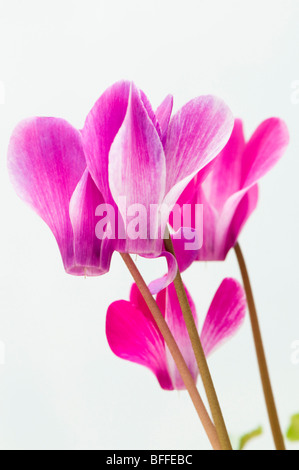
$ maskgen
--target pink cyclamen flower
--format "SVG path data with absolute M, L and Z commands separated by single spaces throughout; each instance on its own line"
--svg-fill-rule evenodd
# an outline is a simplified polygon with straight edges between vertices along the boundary
M 130 295 L 130 301 L 121 300 L 112 303 L 108 308 L 106 322 L 106 334 L 111 350 L 119 357 L 146 366 L 155 374 L 162 388 L 167 390 L 184 389 L 184 384 L 170 353 L 156 324 L 136 285 L 133 284 Z M 246 310 L 246 297 L 242 287 L 235 279 L 227 278 L 221 284 L 214 297 L 205 319 L 201 333 L 201 340 L 206 355 L 208 355 L 226 339 L 233 335 L 239 328 L 245 316 Z M 192 347 L 173 283 L 157 294 L 157 303 L 181 351 L 193 378 L 197 380 L 198 370 Z M 197 325 L 197 316 L 195 306 L 190 294 L 186 291 L 194 318 Z
M 231 112 L 222 101 L 211 96 L 199 97 L 189 102 L 170 119 L 172 108 L 172 97 L 167 97 L 154 114 L 146 95 L 131 82 L 123 81 L 115 84 L 105 91 L 87 116 L 83 129 L 79 131 L 62 119 L 37 117 L 22 121 L 15 129 L 11 138 L 8 153 L 8 166 L 12 181 L 19 196 L 27 202 L 50 227 L 58 243 L 66 272 L 77 275 L 99 275 L 108 271 L 112 254 L 114 250 L 155 257 L 162 254 L 162 239 L 169 212 L 161 218 L 159 212 L 161 205 L 166 205 L 170 209 L 193 176 L 204 169 L 225 145 L 231 133 L 233 122 Z M 128 223 L 128 216 L 135 216 L 141 205 L 143 209 L 136 225 Z M 108 229 L 99 234 L 99 222 Z M 167 254 L 173 275 L 175 266 Z M 136 228 L 142 232 L 136 236 Z
M 181 206 L 186 203 L 203 205 L 203 247 L 197 251 L 197 260 L 224 260 L 228 252 L 236 243 L 239 235 L 245 223 L 256 207 L 258 199 L 258 181 L 273 167 L 283 154 L 289 142 L 288 130 L 284 122 L 277 118 L 270 118 L 261 123 L 247 143 L 244 138 L 242 121 L 238 119 L 235 120 L 233 132 L 227 144 L 216 159 L 212 163 L 210 172 L 204 182 L 197 176 L 192 180 L 181 195 L 178 202 Z M 184 251 L 182 246 L 179 246 L 178 259 L 184 256 L 184 269 L 194 260 L 194 253 Z M 195 227 L 193 220 L 191 226 Z

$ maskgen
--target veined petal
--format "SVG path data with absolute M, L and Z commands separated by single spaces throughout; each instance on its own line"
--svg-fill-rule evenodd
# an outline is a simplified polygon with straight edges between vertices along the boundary
M 212 96 L 203 96 L 192 100 L 177 112 L 171 120 L 169 126 L 165 144 L 166 166 L 167 175 L 165 203 L 171 206 L 175 203 L 180 195 L 192 178 L 215 158 L 226 144 L 231 134 L 233 127 L 233 117 L 228 107 L 219 99 Z
M 148 287 L 152 294 L 153 295 L 157 294 L 159 292 L 164 289 L 172 283 L 177 273 L 178 266 L 176 258 L 170 253 L 165 251 L 163 251 L 160 255 L 156 256 L 157 258 L 164 257 L 166 258 L 168 269 L 167 273 L 163 276 L 151 282 Z
M 165 314 L 165 319 L 174 337 L 181 352 L 194 379 L 196 381 L 198 373 L 198 370 L 193 350 L 184 319 L 173 282 L 164 290 L 158 293 L 157 298 L 157 303 L 161 311 Z M 172 357 L 167 347 L 166 348 L 169 374 L 171 378 L 174 389 L 186 389 L 183 381 Z M 189 302 L 196 323 L 197 325 L 197 317 L 194 302 L 186 289 L 186 291 Z
M 130 82 L 126 81 L 121 81 L 116 83 L 107 89 L 98 100 L 93 107 L 87 117 L 82 132 L 82 138 L 88 169 L 92 177 L 102 194 L 106 202 L 112 204 L 114 203 L 109 186 L 108 173 L 109 153 L 111 145 L 123 122 L 127 111 L 130 89 Z
M 157 131 L 141 99 L 139 90 L 131 83 L 129 102 L 125 118 L 111 146 L 109 154 L 109 180 L 112 196 L 116 202 L 126 199 L 126 207 L 118 206 L 124 221 L 128 221 L 128 208 L 133 218 L 126 224 L 127 228 L 126 251 L 133 253 L 150 254 L 159 254 L 161 250 L 161 237 L 157 237 L 160 228 L 159 215 L 159 210 L 165 191 L 165 157 L 163 147 Z M 137 224 L 133 223 L 137 216 Z
M 130 302 L 121 300 L 113 303 L 108 307 L 106 322 L 106 333 L 109 345 L 113 352 L 119 357 L 145 366 L 151 370 L 156 376 L 162 388 L 172 391 L 173 387 L 169 375 L 167 367 L 166 355 L 164 343 L 158 330 L 153 321 L 149 321 L 148 314 L 144 315 L 143 311 L 138 308 Z
M 275 118 L 271 118 L 262 122 L 256 130 L 247 144 L 243 156 L 242 167 L 242 188 L 247 188 L 251 186 L 267 173 L 277 162 L 283 154 L 289 142 L 289 134 L 286 124 L 281 119 Z
M 171 236 L 174 250 L 176 258 L 180 272 L 184 271 L 196 260 L 198 256 L 198 252 L 200 248 L 199 243 L 199 235 L 196 231 L 195 228 L 183 227 L 173 234 Z
M 8 167 L 11 179 L 17 194 L 32 207 L 51 229 L 58 243 L 66 271 L 73 263 L 73 233 L 69 215 L 69 205 L 71 197 L 86 167 L 85 157 L 83 152 L 80 133 L 64 120 L 53 118 L 38 117 L 22 121 L 13 132 L 8 149 Z
M 219 155 L 215 158 L 212 170 L 203 183 L 202 188 L 206 198 L 214 207 L 217 211 L 221 211 L 225 203 L 230 196 L 241 189 L 242 179 L 242 158 L 245 147 L 245 142 L 243 130 L 243 125 L 241 119 L 236 119 L 234 125 L 233 131 L 228 142 Z
M 172 111 L 173 105 L 173 96 L 171 95 L 167 95 L 166 97 L 156 110 L 155 114 L 160 126 L 161 132 L 161 139 L 163 143 L 165 143 L 166 135 L 167 135 L 168 127 Z
M 157 119 L 156 115 L 152 108 L 151 104 L 148 98 L 144 92 L 142 91 L 144 90 L 139 89 L 139 91 L 140 97 L 145 108 L 148 114 L 148 115 L 152 122 L 160 138 L 162 139 L 162 136 L 160 124 Z
M 245 194 L 237 206 L 234 213 L 233 218 L 229 227 L 227 230 L 227 234 L 225 239 L 225 234 L 222 234 L 222 240 L 224 240 L 224 247 L 223 245 L 225 256 L 230 249 L 234 247 L 238 239 L 240 233 L 246 222 L 256 207 L 258 202 L 258 185 L 254 184 Z
M 101 205 L 106 206 L 103 197 L 91 177 L 87 169 L 86 169 L 72 196 L 70 204 L 70 217 L 73 229 L 74 237 L 74 251 L 75 259 L 74 264 L 69 271 L 72 274 L 79 275 L 94 276 L 103 274 L 109 271 L 111 259 L 113 251 L 113 241 L 106 236 L 100 239 L 96 235 L 96 226 L 97 222 L 96 213 L 96 209 Z
M 214 297 L 204 323 L 201 334 L 201 341 L 205 354 L 208 355 L 226 339 L 233 335 L 239 328 L 244 319 L 246 312 L 246 296 L 242 286 L 235 280 L 231 278 L 227 278 L 223 280 Z
M 146 318 L 155 325 L 156 324 L 152 315 L 139 289 L 135 283 L 133 283 L 131 287 L 130 293 L 130 297 L 129 297 L 131 304 L 132 304 L 141 311 Z M 159 332 L 162 342 L 164 342 L 162 335 Z M 164 311 L 160 313 L 164 314 Z

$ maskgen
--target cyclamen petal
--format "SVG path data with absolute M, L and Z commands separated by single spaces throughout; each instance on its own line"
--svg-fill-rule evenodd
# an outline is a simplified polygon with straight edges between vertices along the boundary
M 172 283 L 175 278 L 177 272 L 178 266 L 176 258 L 171 253 L 164 251 L 159 255 L 156 257 L 162 257 L 166 257 L 165 258 L 167 262 L 168 270 L 166 274 L 160 278 L 157 279 L 151 282 L 148 287 L 152 295 L 154 295 L 158 293 L 162 290 L 164 289 Z
M 162 243 L 161 235 L 157 236 L 160 228 L 158 212 L 165 192 L 165 159 L 164 152 L 160 137 L 143 103 L 138 89 L 131 83 L 128 108 L 122 125 L 111 146 L 109 154 L 109 184 L 114 201 L 119 202 L 122 198 L 126 198 L 126 207 L 119 207 L 127 228 L 127 235 L 125 251 L 135 253 L 156 255 L 161 253 Z M 134 221 L 135 213 L 138 217 L 136 224 L 126 223 L 128 210 Z
M 222 101 L 210 96 L 197 98 L 188 103 L 170 120 L 173 102 L 169 94 L 155 113 L 145 93 L 129 81 L 119 81 L 103 93 L 88 115 L 82 131 L 78 131 L 62 119 L 48 118 L 35 118 L 25 121 L 19 125 L 12 136 L 9 153 L 9 167 L 17 191 L 49 225 L 58 242 L 66 271 L 73 274 L 97 275 L 108 271 L 113 251 L 136 253 L 146 257 L 161 256 L 166 225 L 174 204 L 192 177 L 197 173 L 197 180 L 203 181 L 209 171 L 216 155 L 228 140 L 231 131 L 232 115 Z M 95 210 L 98 203 L 112 209 L 107 219 L 108 234 L 99 240 L 95 237 Z M 173 278 L 173 261 L 168 276 L 156 282 L 155 290 L 166 286 Z
M 65 121 L 61 119 L 40 117 L 28 119 L 21 122 L 14 131 L 11 138 L 8 151 L 8 168 L 13 185 L 18 195 L 31 206 L 48 225 L 56 238 L 66 271 L 70 270 L 74 263 L 73 232 L 69 214 L 69 204 L 73 193 L 86 168 L 85 157 L 82 147 L 80 133 Z
M 282 156 L 286 149 L 289 139 L 288 131 L 284 122 L 277 118 L 270 118 L 262 123 L 257 129 L 249 141 L 245 143 L 242 123 L 239 119 L 235 120 L 234 130 L 228 143 L 213 162 L 211 171 L 205 180 L 198 179 L 198 175 L 191 181 L 180 197 L 178 202 L 180 206 L 187 203 L 196 204 L 203 204 L 203 245 L 197 255 L 197 260 L 224 260 L 228 252 L 236 243 L 242 228 L 257 205 L 258 199 L 258 180 L 266 174 Z M 195 228 L 193 220 L 190 227 Z
M 196 381 L 198 373 L 197 365 L 194 356 L 193 350 L 184 319 L 178 299 L 174 284 L 170 284 L 167 288 L 160 292 L 157 296 L 157 303 L 161 311 L 164 315 L 167 323 L 176 341 L 194 380 Z M 166 352 L 168 369 L 174 389 L 180 390 L 186 388 L 172 357 L 167 347 L 166 348 Z M 186 292 L 193 316 L 196 324 L 197 324 L 197 316 L 194 302 L 186 289 Z
M 107 311 L 106 324 L 106 333 L 109 345 L 112 351 L 119 357 L 145 366 L 151 370 L 156 376 L 162 388 L 169 390 L 173 389 L 167 368 L 166 353 L 163 340 L 155 324 L 144 315 L 142 311 L 135 307 L 132 303 L 124 301 L 118 301 L 111 304 Z
M 221 284 L 214 297 L 204 323 L 201 334 L 201 341 L 205 354 L 208 355 L 213 351 L 238 330 L 245 317 L 247 305 L 246 296 L 243 287 L 235 280 L 231 278 L 226 278 Z
M 109 184 L 108 168 L 109 164 L 109 154 L 111 146 L 123 122 L 127 112 L 131 83 L 128 81 L 121 81 L 114 84 L 105 91 L 94 105 L 87 117 L 82 132 L 82 140 L 88 169 L 92 177 L 107 203 L 114 204 Z
M 199 97 L 189 102 L 174 115 L 170 122 L 165 144 L 166 166 L 167 175 L 165 203 L 171 206 L 175 203 L 180 195 L 192 178 L 214 159 L 226 144 L 231 134 L 233 127 L 233 117 L 231 112 L 221 99 L 208 95 Z
M 96 209 L 99 205 L 104 204 L 104 199 L 91 177 L 87 169 L 86 169 L 73 194 L 70 203 L 70 217 L 73 229 L 74 237 L 74 254 L 76 263 L 69 272 L 72 274 L 83 274 L 87 276 L 95 276 L 103 274 L 109 271 L 111 259 L 114 249 L 114 240 L 111 240 L 106 236 L 102 239 L 97 238 L 95 229 L 97 221 L 96 216 Z

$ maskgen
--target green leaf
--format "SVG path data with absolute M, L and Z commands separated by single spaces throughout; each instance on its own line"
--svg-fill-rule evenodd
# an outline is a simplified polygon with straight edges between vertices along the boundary
M 291 416 L 291 423 L 286 435 L 288 440 L 293 441 L 299 441 L 299 414 L 298 414 Z
M 263 434 L 263 428 L 260 426 L 254 430 L 242 436 L 239 441 L 239 445 L 238 450 L 243 450 L 249 441 Z

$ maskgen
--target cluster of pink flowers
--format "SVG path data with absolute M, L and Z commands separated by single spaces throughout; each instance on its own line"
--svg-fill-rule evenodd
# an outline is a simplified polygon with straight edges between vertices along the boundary
M 88 115 L 82 130 L 78 130 L 62 119 L 39 117 L 24 120 L 14 130 L 8 150 L 8 166 L 12 182 L 19 196 L 30 205 L 49 226 L 57 240 L 66 272 L 74 275 L 95 276 L 108 273 L 113 252 L 132 253 L 147 257 L 167 256 L 169 273 L 156 283 L 153 292 L 157 293 L 157 302 L 195 379 L 198 371 L 174 287 L 172 283 L 178 266 L 182 272 L 196 260 L 224 260 L 228 252 L 236 243 L 241 230 L 258 202 L 258 180 L 269 171 L 282 155 L 288 143 L 288 131 L 283 121 L 277 118 L 270 118 L 261 123 L 250 139 L 246 143 L 241 120 L 235 119 L 224 101 L 212 96 L 201 96 L 190 101 L 172 116 L 173 99 L 168 95 L 155 112 L 146 95 L 131 82 L 121 81 L 110 87 L 98 100 Z M 117 356 L 146 366 L 151 369 L 164 389 L 183 389 L 182 380 L 148 309 L 137 288 L 133 284 L 129 301 L 119 300 L 110 305 L 107 314 L 107 336 L 110 347 Z M 243 287 L 234 279 L 225 279 L 216 293 L 206 317 L 201 334 L 202 343 L 206 354 L 212 353 L 215 347 L 237 330 L 245 316 L 246 302 Z M 168 224 L 172 223 L 171 211 L 175 205 L 203 204 L 203 234 L 197 234 L 196 217 L 191 217 L 188 223 L 176 228 L 182 236 L 173 238 L 176 259 L 164 250 L 163 235 Z M 138 219 L 137 234 L 141 224 L 146 227 L 141 236 L 127 236 L 127 207 L 133 208 L 140 204 L 146 209 Z M 99 219 L 98 206 L 106 207 L 104 236 L 97 238 L 95 229 Z M 201 248 L 186 250 L 182 240 L 191 235 L 203 237 Z M 123 236 L 115 236 L 115 221 L 108 219 L 111 206 L 116 214 L 117 233 Z M 196 321 L 196 309 L 190 295 L 189 300 Z

